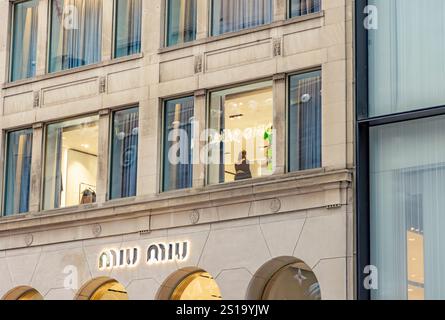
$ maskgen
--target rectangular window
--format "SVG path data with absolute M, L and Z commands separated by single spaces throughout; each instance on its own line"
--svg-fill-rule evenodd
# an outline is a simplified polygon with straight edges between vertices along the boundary
M 275 164 L 273 118 L 273 91 L 272 80 L 219 91 L 211 93 L 210 108 L 210 127 L 209 134 L 208 184 L 215 184 L 260 177 L 273 174 Z
M 321 154 L 322 116 L 321 75 L 320 71 L 308 73 L 299 75 L 291 76 L 289 82 L 289 135 L 288 139 L 289 143 L 289 171 L 295 171 L 312 169 L 321 167 Z
M 33 0 L 14 4 L 13 13 L 13 20 L 11 60 L 11 73 L 10 77 L 11 81 L 16 81 L 22 79 L 34 77 L 36 73 L 36 59 L 37 45 L 38 23 L 38 10 L 39 0 Z
M 142 0 L 116 0 L 115 5 L 115 48 L 114 57 L 117 58 L 138 53 L 141 51 L 141 34 L 142 12 Z
M 7 133 L 7 146 L 6 157 L 5 177 L 4 209 L 4 215 L 8 216 L 16 214 L 28 212 L 29 208 L 30 181 L 31 171 L 33 129 L 26 129 L 18 131 Z
M 64 122 L 47 125 L 46 134 L 45 169 L 44 184 L 44 208 L 45 210 L 92 203 L 96 202 L 97 171 L 98 161 L 98 116 L 91 116 L 85 118 L 70 120 Z
M 266 24 L 271 23 L 273 18 L 273 0 L 212 0 L 212 35 L 215 36 L 229 32 L 233 32 Z
M 113 114 L 112 138 L 111 157 L 110 188 L 110 199 L 115 199 L 136 196 L 137 177 L 138 151 L 139 121 L 139 114 L 138 107 L 126 110 L 118 111 Z
M 307 15 L 313 13 L 320 12 L 321 10 L 321 0 L 289 0 L 289 6 L 290 18 L 295 17 Z
M 166 16 L 167 26 L 167 46 L 170 46 L 187 42 L 192 41 L 196 39 L 197 5 L 197 0 L 167 0 Z
M 444 52 L 445 42 L 445 26 L 444 22 L 445 0 L 430 0 L 426 6 L 424 0 L 369 0 L 369 6 L 377 6 L 379 12 L 372 11 L 373 24 L 377 21 L 376 13 L 378 13 L 378 30 L 372 29 L 368 30 L 369 80 L 369 116 L 377 116 L 410 111 L 423 108 L 441 106 L 445 105 L 445 91 L 442 86 L 445 81 L 445 56 Z
M 194 96 L 174 100 L 166 101 L 164 113 L 163 174 L 163 191 L 168 191 L 180 189 L 191 188 L 193 179 L 193 160 L 192 137 L 194 128 L 193 124 L 194 120 Z
M 445 139 L 445 116 L 440 116 L 398 123 L 370 128 L 370 194 L 371 264 L 378 268 L 378 290 L 371 290 L 372 299 L 393 299 L 397 300 L 410 299 L 445 299 L 445 279 L 442 275 L 445 264 L 445 217 L 443 208 L 445 207 Z
M 101 59 L 102 35 L 102 0 L 52 0 L 51 5 L 51 29 L 50 42 L 49 65 L 49 72 L 54 72 L 78 67 L 99 62 Z

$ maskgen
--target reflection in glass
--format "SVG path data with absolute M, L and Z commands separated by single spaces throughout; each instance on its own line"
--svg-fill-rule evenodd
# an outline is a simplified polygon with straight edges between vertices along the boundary
M 102 34 L 102 0 L 52 0 L 51 5 L 51 28 L 50 45 L 49 72 L 54 72 L 78 67 L 98 62 L 101 60 Z
M 194 127 L 193 125 L 194 117 L 194 97 L 189 97 L 168 101 L 165 103 L 164 118 L 164 133 L 163 172 L 163 191 L 168 191 L 192 187 L 193 171 L 193 148 L 192 144 Z
M 197 4 L 197 0 L 167 0 L 167 46 L 170 46 L 195 40 L 196 36 L 196 26 Z
M 7 142 L 5 180 L 5 187 L 4 214 L 7 216 L 20 213 L 24 213 L 29 211 L 30 182 L 32 153 L 32 145 L 33 129 L 27 129 L 8 133 L 7 138 Z
M 12 47 L 12 52 L 11 57 L 12 61 L 11 70 L 11 81 L 14 81 L 35 76 L 36 72 L 37 30 L 38 32 L 38 10 L 39 0 L 33 0 L 31 1 L 25 1 L 14 4 Z
M 267 24 L 272 22 L 273 12 L 273 4 L 272 0 L 212 0 L 212 35 L 214 36 L 229 32 L 232 32 Z
M 445 227 L 445 216 L 443 215 L 445 187 L 445 116 L 430 118 L 370 128 L 370 139 L 371 227 L 371 264 L 378 268 L 378 290 L 372 290 L 372 299 L 445 299 L 445 277 L 441 276 L 445 266 L 445 236 L 442 231 Z
M 220 290 L 216 282 L 210 274 L 206 272 L 198 272 L 190 275 L 179 284 L 172 295 L 171 300 L 220 300 L 222 299 Z
M 443 21 L 445 10 L 445 0 L 431 0 L 427 2 L 423 0 L 369 0 L 367 4 L 378 7 L 378 30 L 369 30 L 368 34 L 369 40 L 369 116 L 377 116 L 409 111 L 423 108 L 441 106 L 445 104 L 445 91 L 442 86 L 445 81 L 445 57 L 444 53 L 445 43 L 445 25 Z
M 289 171 L 295 171 L 312 169 L 321 167 L 321 138 L 322 132 L 321 128 L 322 124 L 321 81 L 321 72 L 318 71 L 290 77 L 290 95 L 289 118 Z
M 304 16 L 305 15 L 318 12 L 321 10 L 321 0 L 289 0 L 290 2 L 289 7 L 290 5 L 290 17 Z
M 309 267 L 304 262 L 297 262 L 286 266 L 279 271 L 270 279 L 265 288 L 262 298 L 262 300 L 321 300 L 321 295 L 320 286 L 315 275 Z
M 274 156 L 273 103 L 272 81 L 263 82 L 211 93 L 210 110 L 209 155 L 208 180 L 210 184 L 215 184 L 270 175 L 274 172 Z
M 138 53 L 141 51 L 141 34 L 142 12 L 142 0 L 116 0 L 115 27 L 115 58 L 126 56 Z
M 139 129 L 139 116 L 138 107 L 126 110 L 115 112 L 113 116 L 112 141 L 110 183 L 111 188 L 110 193 L 110 199 L 114 199 L 128 197 L 136 196 L 137 174 L 138 143 Z
M 44 185 L 44 209 L 49 209 L 60 208 L 82 204 L 90 204 L 96 201 L 97 172 L 98 150 L 98 115 L 85 118 L 77 119 L 54 124 L 48 125 L 46 132 L 45 170 Z

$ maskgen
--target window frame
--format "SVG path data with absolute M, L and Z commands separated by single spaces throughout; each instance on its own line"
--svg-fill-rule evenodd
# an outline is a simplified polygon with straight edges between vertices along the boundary
M 33 135 L 33 139 L 31 143 L 33 144 L 34 140 L 34 128 L 31 126 L 21 126 L 13 129 L 3 130 L 2 149 L 3 160 L 2 163 L 2 170 L 3 176 L 1 184 L 1 204 L 0 219 L 5 218 L 17 216 L 24 216 L 30 213 L 29 207 L 27 212 L 19 213 L 11 215 L 12 216 L 7 216 L 5 212 L 5 204 L 6 199 L 5 195 L 6 191 L 6 181 L 7 173 L 6 175 L 7 165 L 7 159 L 9 144 L 8 142 L 9 134 L 19 131 L 28 130 L 32 130 Z M 31 164 L 30 181 L 32 176 L 32 166 Z M 32 150 L 34 150 L 34 145 L 32 145 Z M 30 192 L 31 190 L 31 180 L 30 182 Z M 31 198 L 31 195 L 28 196 Z
M 319 14 L 319 13 L 323 12 L 323 6 L 324 0 L 320 0 L 320 10 L 316 12 L 315 12 L 300 16 L 292 16 L 292 10 L 291 1 L 293 0 L 286 0 L 286 19 L 294 19 L 311 15 Z M 276 1 L 278 0 L 273 0 Z
M 140 25 L 141 30 L 140 47 L 141 45 L 140 50 L 138 53 L 134 53 L 130 55 L 127 55 L 119 57 L 116 56 L 116 52 L 117 32 L 117 16 L 118 12 L 117 7 L 117 2 L 120 0 L 113 0 L 113 4 L 112 23 L 112 33 L 111 56 L 112 60 L 120 59 L 124 59 L 130 57 L 140 55 L 142 52 L 142 44 L 143 36 L 142 38 L 143 28 L 143 12 L 139 13 L 141 14 L 141 27 Z M 140 0 L 142 1 L 141 5 L 143 6 L 144 0 Z
M 108 148 L 107 162 L 107 168 L 106 197 L 105 202 L 109 202 L 122 200 L 135 198 L 138 194 L 138 187 L 137 182 L 139 179 L 139 161 L 138 162 L 137 166 L 136 179 L 137 177 L 136 186 L 136 195 L 128 197 L 112 198 L 111 195 L 112 181 L 111 177 L 112 171 L 112 162 L 113 140 L 114 116 L 117 112 L 133 109 L 137 109 L 138 111 L 139 123 L 140 121 L 140 107 L 139 102 L 135 104 L 130 104 L 112 109 L 108 117 L 109 121 L 108 130 L 107 144 Z M 139 160 L 140 142 L 140 134 L 138 137 L 138 160 Z M 140 124 L 139 127 L 140 130 Z
M 166 126 L 165 128 L 166 114 L 166 110 L 167 102 L 180 99 L 193 98 L 193 105 L 194 115 L 196 115 L 196 97 L 194 93 L 175 95 L 160 99 L 161 115 L 160 119 L 161 123 L 159 127 L 160 129 L 159 149 L 158 150 L 159 154 L 158 159 L 160 159 L 159 166 L 159 177 L 158 182 L 159 184 L 157 188 L 159 194 L 165 194 L 179 192 L 186 190 L 190 190 L 194 188 L 193 181 L 193 171 L 192 174 L 192 185 L 188 188 L 179 189 L 165 190 L 164 185 L 164 174 L 165 170 L 164 166 L 165 156 L 164 150 L 166 143 L 165 138 L 165 134 Z

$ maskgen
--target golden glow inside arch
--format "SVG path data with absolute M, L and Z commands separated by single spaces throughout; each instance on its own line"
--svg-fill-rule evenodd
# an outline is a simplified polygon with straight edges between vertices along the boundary
M 124 286 L 119 283 L 120 282 L 115 281 L 111 281 L 111 282 L 106 283 L 99 287 L 92 295 L 90 299 L 91 300 L 129 300 L 128 294 Z
M 171 300 L 220 300 L 222 299 L 220 290 L 216 282 L 213 278 L 209 273 L 203 271 L 199 271 L 191 274 L 181 281 L 174 291 L 171 297 Z
M 27 286 L 23 286 L 12 289 L 1 299 L 4 300 L 43 300 L 43 296 L 35 289 Z

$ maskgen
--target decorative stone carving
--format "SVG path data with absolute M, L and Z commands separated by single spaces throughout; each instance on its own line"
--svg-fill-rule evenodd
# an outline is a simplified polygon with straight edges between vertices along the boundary
M 198 55 L 200 56 L 195 56 L 195 63 L 194 68 L 195 74 L 203 72 L 203 59 L 202 55 Z
M 196 224 L 198 223 L 200 219 L 200 215 L 198 210 L 194 210 L 190 215 L 190 219 L 191 223 L 195 225 Z
M 32 245 L 34 239 L 32 234 L 27 234 L 24 239 L 24 241 L 26 245 L 27 247 L 28 245 L 28 247 Z
M 99 93 L 101 94 L 105 93 L 106 89 L 106 79 L 105 77 L 101 77 L 99 81 Z
M 281 202 L 280 200 L 276 198 L 276 199 L 271 200 L 270 204 L 270 208 L 273 213 L 278 213 L 280 211 L 281 207 Z
M 273 55 L 274 57 L 281 56 L 282 54 L 282 42 L 281 38 L 277 38 L 273 40 Z
M 102 230 L 102 228 L 100 224 L 96 224 L 92 226 L 92 231 L 93 235 L 97 237 L 101 234 Z
M 35 108 L 39 108 L 40 106 L 40 93 L 41 92 L 37 91 L 35 93 L 34 91 L 33 102 L 33 107 Z

